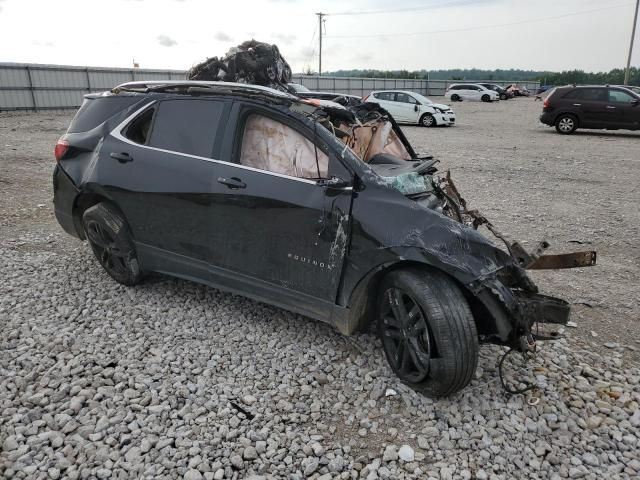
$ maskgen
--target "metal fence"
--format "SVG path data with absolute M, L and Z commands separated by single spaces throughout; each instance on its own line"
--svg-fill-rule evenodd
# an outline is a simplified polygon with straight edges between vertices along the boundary
M 368 78 L 337 77 L 294 75 L 292 81 L 303 85 L 313 91 L 320 91 L 333 92 L 363 96 L 375 90 L 404 90 L 411 91 L 428 96 L 443 96 L 449 85 L 457 83 L 490 83 L 505 86 L 515 83 L 524 86 L 535 93 L 541 82 L 523 81 L 511 81 L 477 80 L 468 79 L 462 80 L 440 80 L 406 79 Z
M 0 111 L 9 110 L 38 110 L 76 108 L 82 103 L 83 94 L 108 90 L 121 83 L 138 80 L 181 80 L 185 78 L 186 71 L 140 69 L 86 67 L 36 64 L 0 63 Z M 305 85 L 309 90 L 342 93 L 363 96 L 374 90 L 401 89 L 433 96 L 443 95 L 449 85 L 463 81 L 442 80 L 355 78 L 295 75 L 292 81 Z M 509 82 L 488 80 L 486 82 L 504 85 L 515 83 L 526 86 L 529 90 L 536 90 L 540 82 Z M 464 80 L 468 83 L 481 80 Z

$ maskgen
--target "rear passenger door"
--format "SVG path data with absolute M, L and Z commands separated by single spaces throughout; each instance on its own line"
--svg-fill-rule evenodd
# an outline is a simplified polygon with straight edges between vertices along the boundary
M 564 97 L 571 100 L 571 106 L 575 108 L 580 114 L 580 126 L 587 128 L 604 128 L 613 126 L 613 120 L 612 109 L 607 108 L 607 88 L 593 87 L 595 88 L 577 88 Z
M 395 100 L 395 92 L 379 92 L 374 95 L 377 102 L 380 105 L 392 115 L 394 119 L 399 120 L 398 115 L 402 114 L 397 108 Z
M 224 101 L 192 98 L 179 98 L 155 102 L 133 115 L 107 137 L 102 149 L 104 156 L 97 168 L 104 168 L 100 175 L 101 181 L 111 197 L 123 211 L 131 228 L 143 262 L 154 263 L 161 257 L 171 257 L 173 263 L 158 262 L 158 268 L 184 274 L 189 270 L 183 263 L 190 263 L 205 275 L 207 262 L 211 256 L 209 223 L 211 184 L 213 172 L 212 156 L 220 138 L 219 129 L 231 105 Z

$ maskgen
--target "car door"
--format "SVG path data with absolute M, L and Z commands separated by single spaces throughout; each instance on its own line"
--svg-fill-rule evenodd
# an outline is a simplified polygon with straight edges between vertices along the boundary
M 404 92 L 396 92 L 395 97 L 396 108 L 400 112 L 401 118 L 396 118 L 396 120 L 409 123 L 417 123 L 419 113 L 417 108 L 418 104 L 417 100 L 412 96 Z
M 565 97 L 571 100 L 571 106 L 575 108 L 579 113 L 580 117 L 580 125 L 587 128 L 605 128 L 614 126 L 612 122 L 614 119 L 612 113 L 613 110 L 607 108 L 607 89 L 603 87 L 591 87 L 589 88 L 578 88 Z
M 212 172 L 211 158 L 221 125 L 230 108 L 230 102 L 200 99 L 181 98 L 154 102 L 134 114 L 105 138 L 101 151 L 104 156 L 96 165 L 100 181 L 107 193 L 124 213 L 139 248 L 148 250 L 164 256 L 174 254 L 206 263 L 210 257 L 209 230 L 208 222 Z
M 314 132 L 301 127 L 300 123 L 278 111 L 237 101 L 232 109 L 232 119 L 227 127 L 223 162 L 218 163 L 213 184 L 213 200 L 210 211 L 211 219 L 216 231 L 214 254 L 211 261 L 214 272 L 230 271 L 254 282 L 255 288 L 267 291 L 295 293 L 295 299 L 307 297 L 329 302 L 335 301 L 349 235 L 352 188 L 348 185 L 329 187 L 318 185 L 318 179 L 335 176 L 351 182 L 351 175 L 321 141 L 313 142 Z
M 624 90 L 615 88 L 609 88 L 608 93 L 608 101 L 606 107 L 611 118 L 611 123 L 619 128 L 634 129 L 640 128 L 640 99 L 634 96 L 630 93 Z
M 374 95 L 380 105 L 392 115 L 396 121 L 402 121 L 402 110 L 398 104 L 395 100 L 395 92 L 380 92 Z

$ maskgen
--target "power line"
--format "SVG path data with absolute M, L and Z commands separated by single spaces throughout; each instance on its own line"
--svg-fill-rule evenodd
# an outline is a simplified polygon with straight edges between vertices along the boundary
M 395 37 L 418 36 L 432 34 L 459 32 L 502 27 L 520 25 L 530 23 L 534 23 L 592 13 L 607 10 L 629 6 L 632 3 L 626 3 L 617 5 L 560 15 L 528 20 L 498 24 L 443 30 L 426 31 L 406 33 L 377 34 L 361 35 L 331 35 L 326 37 L 331 38 L 368 38 L 391 37 Z
M 408 12 L 428 10 L 460 5 L 482 3 L 486 3 L 488 0 L 459 0 L 457 1 L 426 6 L 406 7 L 401 8 L 380 10 L 358 11 L 351 11 L 328 13 L 324 15 L 333 16 L 340 16 L 363 15 L 370 15 L 392 13 L 403 13 Z

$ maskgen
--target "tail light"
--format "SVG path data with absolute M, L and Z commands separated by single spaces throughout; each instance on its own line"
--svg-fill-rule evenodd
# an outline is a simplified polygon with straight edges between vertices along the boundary
M 363 97 L 362 96 L 362 101 L 365 102 L 366 102 L 370 95 L 369 93 L 368 95 L 367 95 Z
M 60 161 L 65 155 L 68 151 L 70 146 L 68 141 L 66 139 L 63 135 L 57 142 L 54 148 L 54 153 L 56 161 Z
M 543 108 L 546 108 L 550 107 L 549 99 L 548 97 L 544 99 L 543 104 Z

